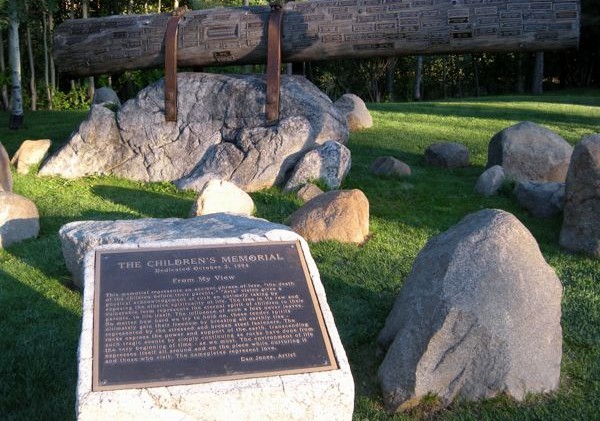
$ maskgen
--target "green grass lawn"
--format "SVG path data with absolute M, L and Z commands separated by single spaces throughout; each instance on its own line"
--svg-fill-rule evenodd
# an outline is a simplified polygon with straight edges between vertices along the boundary
M 551 128 L 573 144 L 586 134 L 600 132 L 600 91 L 529 96 L 496 97 L 432 102 L 370 105 L 375 127 L 350 136 L 353 166 L 342 188 L 361 188 L 370 200 L 370 240 L 362 246 L 325 242 L 311 245 L 352 369 L 356 387 L 355 420 L 407 420 L 430 419 L 457 420 L 567 420 L 598 419 L 600 410 L 600 261 L 562 252 L 558 245 L 561 216 L 539 221 L 518 207 L 508 193 L 485 199 L 472 192 L 476 181 L 485 166 L 489 138 L 501 129 L 525 119 Z M 431 398 L 410 413 L 390 416 L 383 411 L 375 374 L 381 361 L 375 354 L 375 340 L 419 250 L 430 237 L 452 226 L 468 213 L 484 208 L 501 208 L 514 214 L 533 232 L 547 261 L 554 267 L 564 286 L 562 323 L 564 339 L 560 390 L 547 396 L 532 396 L 519 404 L 504 396 L 483 402 L 459 402 L 440 410 Z M 14 191 L 35 201 L 42 217 L 40 237 L 0 250 L 0 420 L 73 420 L 77 359 L 76 354 L 81 314 L 81 293 L 70 288 L 70 276 L 63 262 L 57 230 L 70 221 L 93 219 L 129 219 L 145 217 L 186 217 L 195 194 L 178 191 L 168 183 L 138 183 L 110 177 L 92 177 L 76 180 L 15 175 Z M 38 112 L 25 115 L 25 129 L 15 132 L 0 127 L 0 139 L 11 156 L 24 139 L 52 138 L 55 150 L 85 116 L 85 112 Z M 444 170 L 423 165 L 423 150 L 435 141 L 453 141 L 465 144 L 470 149 L 472 166 L 462 169 Z M 259 216 L 280 223 L 301 204 L 293 197 L 272 189 L 252 194 Z M 373 159 L 383 155 L 392 155 L 410 165 L 414 175 L 400 180 L 375 177 L 367 171 Z M 7 122 L 9 116 L 0 113 L 0 121 Z

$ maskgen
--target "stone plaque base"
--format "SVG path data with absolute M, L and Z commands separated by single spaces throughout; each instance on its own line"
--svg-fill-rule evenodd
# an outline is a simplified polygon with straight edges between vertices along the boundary
M 328 333 L 339 369 L 327 371 L 271 376 L 186 385 L 166 386 L 104 391 L 92 391 L 93 349 L 93 332 L 95 252 L 91 251 L 85 257 L 82 330 L 79 348 L 79 372 L 76 409 L 78 420 L 212 420 L 351 420 L 353 411 L 354 385 L 348 362 L 330 311 L 318 271 L 305 241 L 281 225 L 272 224 L 272 229 L 265 229 L 261 235 L 241 229 L 237 237 L 219 238 L 217 232 L 214 238 L 183 239 L 160 242 L 143 242 L 123 244 L 109 244 L 101 246 L 95 250 L 116 250 L 135 247 L 161 247 L 204 246 L 212 244 L 235 244 L 265 241 L 300 241 Z M 261 228 L 265 228 L 265 221 L 260 221 Z

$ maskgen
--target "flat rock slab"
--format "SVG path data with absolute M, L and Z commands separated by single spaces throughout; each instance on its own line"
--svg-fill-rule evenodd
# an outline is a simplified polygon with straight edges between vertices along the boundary
M 425 162 L 430 165 L 445 168 L 452 168 L 465 167 L 469 165 L 469 152 L 467 147 L 459 143 L 453 142 L 437 142 L 439 143 L 434 143 L 427 147 L 424 154 Z
M 176 122 L 164 122 L 164 82 L 161 80 L 145 88 L 115 112 L 101 105 L 92 106 L 89 116 L 74 133 L 62 149 L 52 156 L 40 170 L 40 175 L 53 175 L 72 178 L 95 174 L 110 174 L 139 181 L 175 181 L 179 188 L 200 190 L 209 179 L 217 178 L 232 182 L 245 191 L 253 191 L 284 184 L 286 175 L 303 155 L 328 140 L 334 140 L 343 144 L 347 142 L 348 130 L 345 120 L 325 94 L 301 76 L 282 76 L 280 103 L 280 119 L 277 125 L 268 126 L 265 117 L 265 77 L 260 75 L 233 75 L 194 73 L 178 73 L 178 118 Z
M 561 246 L 569 250 L 584 252 L 596 258 L 600 258 L 600 133 L 584 137 L 575 147 L 568 171 L 565 189 L 565 201 L 563 222 L 559 241 Z
M 84 273 L 83 312 L 82 330 L 78 354 L 79 358 L 76 411 L 79 421 L 98 420 L 134 421 L 193 420 L 299 420 L 336 420 L 351 421 L 353 411 L 354 385 L 347 358 L 335 326 L 318 270 L 306 242 L 286 227 L 260 219 L 223 214 L 216 214 L 185 220 L 89 221 L 69 224 L 69 228 L 62 228 L 63 233 L 69 232 L 72 240 L 79 238 L 79 250 L 87 252 L 80 268 Z M 109 391 L 92 391 L 92 364 L 94 281 L 94 250 L 116 250 L 135 247 L 162 247 L 252 243 L 268 241 L 296 241 L 300 241 L 333 348 L 339 369 L 319 372 L 264 377 L 187 385 L 155 387 Z M 162 228 L 166 237 L 159 236 Z
M 36 205 L 29 199 L 13 193 L 0 191 L 0 248 L 5 248 L 15 243 L 31 238 L 37 237 L 39 233 L 39 214 Z
M 486 168 L 501 164 L 508 179 L 519 181 L 525 180 L 547 182 L 564 182 L 573 150 L 572 146 L 560 136 L 552 131 L 535 123 L 525 121 L 503 129 L 492 137 L 488 146 L 488 159 Z
M 533 236 L 514 216 L 504 211 L 487 209 L 469 215 L 447 231 L 431 239 L 418 255 L 378 339 L 379 346 L 387 352 L 378 374 L 386 407 L 391 412 L 411 408 L 429 393 L 437 395 L 443 404 L 448 405 L 457 397 L 468 400 L 492 397 L 504 393 L 518 400 L 524 399 L 527 393 L 549 392 L 558 388 L 562 353 L 561 305 L 562 285 L 555 272 L 545 261 Z

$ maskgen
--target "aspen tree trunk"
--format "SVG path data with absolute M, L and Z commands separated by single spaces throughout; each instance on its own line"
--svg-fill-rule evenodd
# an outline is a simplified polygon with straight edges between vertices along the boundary
M 413 98 L 416 102 L 422 100 L 423 73 L 423 56 L 419 54 L 416 58 L 415 75 L 415 80 L 413 90 Z
M 9 123 L 9 129 L 16 130 L 22 126 L 24 117 L 21 84 L 21 68 L 19 38 L 19 23 L 17 9 L 17 0 L 12 0 L 9 4 L 10 11 L 9 14 L 9 60 L 11 68 L 11 81 L 12 85 L 11 98 L 11 113 Z
M 3 36 L 3 32 L 4 31 L 0 30 L 0 71 L 3 75 L 6 71 L 5 56 L 4 43 Z M 10 105 L 7 85 L 3 82 L 1 89 L 2 100 L 2 104 L 3 110 L 9 110 Z
M 91 77 L 88 77 L 88 85 L 87 92 L 88 98 L 92 101 L 94 96 L 95 90 L 95 81 L 93 76 L 89 76 Z M 86 20 L 89 16 L 89 0 L 82 0 L 82 18 Z
M 36 84 L 35 65 L 33 57 L 33 50 L 31 32 L 30 25 L 27 21 L 26 30 L 26 34 L 27 52 L 29 64 L 30 75 L 29 86 L 30 90 L 31 110 L 36 112 L 37 108 L 37 91 Z M 29 5 L 27 1 L 25 1 L 24 4 L 26 15 L 29 11 Z
M 47 13 L 45 10 L 42 17 L 43 21 L 43 43 L 44 65 L 44 79 L 46 95 L 49 110 L 53 110 L 52 99 L 52 91 L 50 86 L 49 67 L 48 35 L 48 30 Z

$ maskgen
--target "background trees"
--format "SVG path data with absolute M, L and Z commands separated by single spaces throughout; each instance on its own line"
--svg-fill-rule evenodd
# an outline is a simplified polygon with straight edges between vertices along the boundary
M 303 73 L 334 99 L 347 92 L 352 92 L 371 102 L 395 100 L 399 101 L 509 93 L 534 92 L 557 89 L 600 87 L 600 3 L 596 0 L 581 0 L 582 8 L 581 42 L 578 50 L 547 52 L 543 54 L 526 53 L 431 56 L 413 57 L 304 63 Z M 245 0 L 0 0 L 0 108 L 12 110 L 11 114 L 19 115 L 19 106 L 29 109 L 69 109 L 86 107 L 95 86 L 111 85 L 123 99 L 133 96 L 140 88 L 162 76 L 162 70 L 134 71 L 92 78 L 72 79 L 67 75 L 57 73 L 52 57 L 52 33 L 56 25 L 68 18 L 98 17 L 115 14 L 167 12 L 177 6 L 186 5 L 196 9 L 223 6 L 242 6 Z M 209 71 L 249 71 L 239 66 L 227 69 L 205 69 Z M 19 85 L 13 65 L 18 57 L 21 80 Z M 250 0 L 249 4 L 266 4 L 267 0 Z M 254 66 L 250 71 L 261 71 L 260 66 Z M 18 39 L 18 43 L 9 45 L 10 39 Z M 22 86 L 22 101 L 17 95 Z

